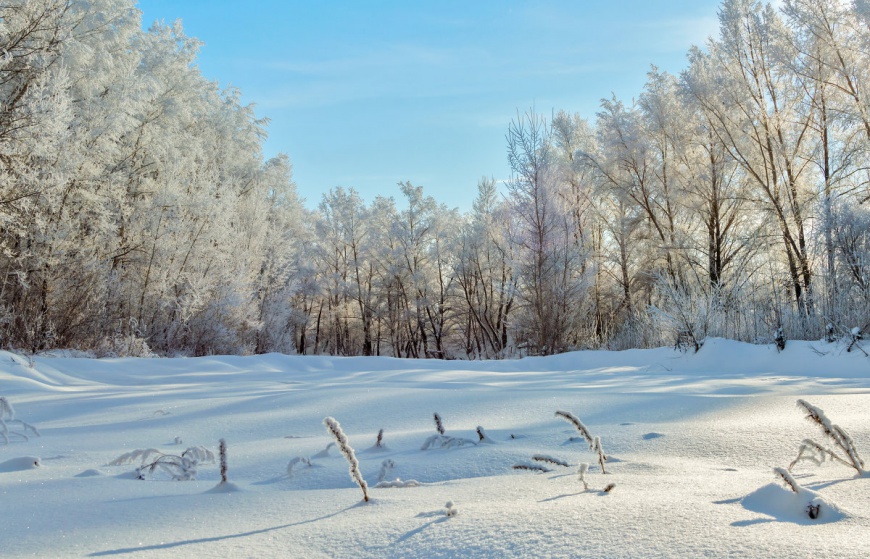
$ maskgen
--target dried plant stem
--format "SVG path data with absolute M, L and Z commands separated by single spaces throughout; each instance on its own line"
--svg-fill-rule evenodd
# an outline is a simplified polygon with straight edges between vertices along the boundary
M 518 470 L 535 471 L 533 472 L 546 473 L 551 471 L 551 470 L 543 466 L 535 464 L 518 463 L 512 466 L 513 469 Z
M 594 440 L 587 427 L 575 416 L 569 412 L 561 411 L 556 411 L 555 415 L 573 424 L 578 431 L 591 446 L 593 444 Z
M 539 454 L 532 455 L 532 460 L 539 462 L 565 467 L 571 466 L 566 462 L 557 458 L 551 456 Z
M 367 491 L 367 484 L 359 469 L 359 463 L 355 456 L 354 450 L 350 446 L 346 435 L 344 434 L 338 421 L 331 417 L 327 417 L 323 420 L 327 429 L 335 439 L 340 450 L 348 462 L 352 480 L 361 488 L 364 497 L 364 501 L 369 502 L 369 497 Z
M 847 432 L 837 425 L 833 424 L 821 409 L 799 398 L 797 402 L 798 407 L 807 413 L 806 419 L 820 427 L 822 431 L 845 455 L 847 459 L 842 458 L 833 451 L 809 440 L 804 441 L 804 445 L 813 447 L 823 455 L 829 455 L 835 460 L 855 469 L 860 474 L 866 473 L 864 469 L 865 463 L 858 453 L 853 441 Z M 801 458 L 800 454 L 793 464 Z
M 220 472 L 221 476 L 221 484 L 226 484 L 228 481 L 228 476 L 227 447 L 225 439 L 221 438 L 219 441 Z
M 602 474 L 607 474 L 604 465 L 607 459 L 605 454 L 599 437 L 593 437 L 587 427 L 574 415 L 569 412 L 563 411 L 556 411 L 555 415 L 573 424 L 578 431 L 582 435 L 589 445 L 590 450 L 596 453 L 598 458 L 598 462 L 602 470 Z
M 776 467 L 773 471 L 778 475 L 788 488 L 792 490 L 795 494 L 799 494 L 801 491 L 801 487 L 790 473 L 784 468 Z
M 433 418 L 435 423 L 436 429 L 441 436 L 445 435 L 445 430 L 443 426 L 442 420 L 439 414 L 437 412 L 433 414 Z

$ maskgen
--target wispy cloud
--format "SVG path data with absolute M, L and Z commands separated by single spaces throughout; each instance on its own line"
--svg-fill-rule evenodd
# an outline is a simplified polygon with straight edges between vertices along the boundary
M 472 47 L 458 48 L 436 47 L 405 43 L 385 46 L 344 56 L 339 54 L 300 61 L 272 56 L 252 59 L 237 59 L 235 62 L 269 74 L 266 96 L 259 99 L 260 106 L 267 108 L 326 106 L 362 99 L 446 97 L 479 92 L 484 83 L 473 74 L 477 68 L 497 69 L 499 64 L 486 50 Z
M 632 27 L 646 31 L 643 38 L 651 52 L 661 51 L 684 50 L 690 45 L 700 45 L 706 42 L 708 38 L 718 36 L 719 22 L 717 17 L 709 16 L 696 18 L 673 18 L 634 23 Z

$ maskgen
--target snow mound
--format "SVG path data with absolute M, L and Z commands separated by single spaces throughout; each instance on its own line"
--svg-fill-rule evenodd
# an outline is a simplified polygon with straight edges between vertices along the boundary
M 415 480 L 402 480 L 398 478 L 392 481 L 380 481 L 373 487 L 378 488 L 399 488 L 418 487 L 422 485 L 421 483 Z
M 835 522 L 845 519 L 849 516 L 835 505 L 828 502 L 816 492 L 802 488 L 799 494 L 786 489 L 775 483 L 771 483 L 742 498 L 740 503 L 748 510 L 770 516 L 779 521 L 810 525 Z M 809 511 L 811 507 L 818 507 L 818 516 L 814 519 L 810 518 Z
M 24 457 L 14 458 L 1 463 L 0 464 L 0 472 L 12 472 L 36 469 L 41 466 L 41 461 L 39 457 L 26 456 Z
M 229 482 L 223 482 L 210 489 L 205 492 L 210 494 L 221 493 L 231 493 L 240 492 L 241 490 L 236 484 Z
M 77 477 L 94 477 L 106 475 L 98 469 L 87 469 L 74 476 Z

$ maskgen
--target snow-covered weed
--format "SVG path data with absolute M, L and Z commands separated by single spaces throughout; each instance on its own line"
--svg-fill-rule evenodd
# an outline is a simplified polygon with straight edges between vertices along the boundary
M 174 481 L 187 481 L 196 479 L 198 462 L 194 459 L 188 456 L 166 455 L 162 455 L 150 463 L 141 465 L 136 471 L 137 479 L 144 480 L 148 476 L 153 476 L 158 472 L 162 472 L 166 474 Z
M 143 464 L 151 457 L 158 457 L 164 454 L 160 450 L 153 448 L 147 449 L 137 449 L 121 455 L 107 464 L 110 466 L 115 466 L 127 464 L 131 464 L 137 461 Z
M 395 467 L 395 462 L 390 459 L 386 459 L 381 463 L 381 468 L 378 475 L 378 482 L 384 481 L 390 473 Z
M 802 488 L 788 470 L 779 467 L 775 467 L 774 471 L 787 488 L 797 494 L 801 494 Z
M 845 430 L 831 421 L 820 408 L 816 407 L 800 398 L 797 402 L 798 407 L 806 412 L 806 419 L 818 426 L 826 437 L 835 445 L 833 449 L 822 445 L 810 439 L 805 439 L 800 447 L 798 455 L 788 468 L 789 471 L 799 462 L 807 461 L 819 465 L 828 457 L 842 464 L 855 469 L 859 476 L 866 476 L 865 463 L 858 453 L 852 438 Z
M 864 335 L 862 329 L 858 327 L 853 327 L 850 331 L 847 338 L 848 345 L 846 351 L 850 353 L 853 348 L 859 349 L 866 357 L 868 354 L 862 347 L 859 342 L 864 339 Z
M 313 465 L 310 459 L 306 457 L 297 456 L 290 460 L 286 468 L 287 473 L 288 477 L 292 477 L 293 468 L 298 464 L 301 464 L 310 467 L 314 466 Z
M 478 443 L 489 444 L 497 444 L 494 440 L 489 437 L 482 426 L 479 426 L 475 429 L 479 439 Z
M 353 448 L 349 444 L 347 437 L 343 432 L 338 421 L 331 417 L 326 417 L 323 421 L 327 429 L 336 440 L 337 445 L 349 464 L 349 472 L 352 480 L 361 488 L 364 497 L 364 501 L 369 502 L 369 497 L 367 491 L 367 484 L 359 469 L 359 463 L 355 456 Z
M 532 460 L 543 463 L 555 465 L 557 466 L 568 467 L 571 465 L 562 460 L 548 455 L 540 454 L 536 454 L 532 456 Z
M 814 493 L 810 492 L 798 484 L 798 483 L 788 470 L 784 468 L 776 467 L 774 472 L 787 488 L 796 495 L 807 499 L 807 504 L 804 510 L 809 518 L 814 520 L 820 517 L 822 513 L 822 509 L 823 501 L 817 497 Z
M 453 501 L 448 501 L 445 505 L 445 514 L 447 517 L 451 517 L 455 516 L 458 512 Z
M 377 434 L 375 444 L 368 448 L 363 451 L 368 453 L 373 452 L 382 452 L 390 450 L 384 442 L 384 430 L 382 427 Z
M 327 458 L 331 456 L 329 452 L 331 448 L 336 446 L 337 443 L 331 442 L 327 444 L 324 450 L 323 450 L 311 456 L 312 459 L 316 459 Z
M 228 481 L 228 473 L 227 450 L 227 446 L 224 438 L 219 440 L 220 473 L 221 475 L 221 484 L 226 484 Z
M 443 426 L 442 420 L 439 414 L 437 412 L 433 414 L 433 418 L 435 423 L 436 429 L 441 436 L 445 435 L 445 430 Z
M 240 490 L 238 486 L 228 480 L 228 470 L 227 447 L 225 439 L 221 438 L 219 441 L 219 454 L 221 481 L 214 487 L 206 492 L 211 493 L 223 493 L 236 492 Z
M 865 333 L 870 326 L 870 324 L 860 327 L 845 328 L 841 326 L 835 326 L 829 323 L 826 327 L 826 332 L 824 340 L 829 343 L 838 343 L 838 345 L 845 346 L 847 354 L 855 348 L 866 356 L 870 356 L 861 343 L 866 337 Z
M 466 446 L 474 446 L 478 443 L 468 439 L 437 434 L 431 436 L 426 439 L 421 447 L 421 450 L 438 449 L 445 449 L 456 448 Z
M 590 450 L 597 455 L 599 465 L 603 474 L 606 474 L 605 465 L 607 457 L 604 451 L 599 437 L 595 436 L 593 437 L 587 427 L 574 415 L 569 412 L 563 411 L 556 411 L 555 415 L 571 423 L 580 433 L 589 445 Z
M 387 480 L 387 478 L 392 472 L 396 465 L 394 461 L 390 459 L 386 459 L 382 462 L 378 477 L 378 483 L 374 486 L 377 488 L 399 488 L 416 487 L 422 485 L 417 480 L 402 480 L 398 478 L 391 480 Z
M 25 441 L 29 440 L 27 433 L 28 431 L 38 437 L 40 434 L 36 427 L 21 420 L 15 418 L 15 411 L 8 399 L 4 397 L 0 397 L 0 433 L 6 445 L 10 443 L 10 434 L 19 437 Z M 11 430 L 9 425 L 15 425 L 20 426 L 21 430 Z
M 834 522 L 847 517 L 846 513 L 833 504 L 824 499 L 821 495 L 800 485 L 794 477 L 784 468 L 774 468 L 774 473 L 780 483 L 771 483 L 742 498 L 741 502 L 744 507 L 749 510 L 772 516 L 781 521 L 795 522 L 801 524 Z
M 535 464 L 527 462 L 520 462 L 512 466 L 512 469 L 519 470 L 530 471 L 538 473 L 546 473 L 551 471 L 550 469 L 543 466 L 539 464 Z
M 159 473 L 163 473 L 173 480 L 180 481 L 195 480 L 197 473 L 197 468 L 200 463 L 215 463 L 215 453 L 201 446 L 187 448 L 181 455 L 166 454 L 156 448 L 138 449 L 125 453 L 107 464 L 111 466 L 131 464 L 139 461 L 140 465 L 136 470 L 136 478 L 143 480 L 150 476 L 154 477 Z
M 194 447 L 191 447 L 185 450 L 182 456 L 187 456 L 201 463 L 215 463 L 216 458 L 213 452 L 203 446 L 198 446 Z
M 579 479 L 583 486 L 584 491 L 588 491 L 589 487 L 588 488 L 588 483 L 585 478 L 586 474 L 589 469 L 589 463 L 583 463 L 579 465 L 578 470 Z
M 784 351 L 786 344 L 786 340 L 783 329 L 781 326 L 776 330 L 773 340 L 778 352 Z
M 398 478 L 391 481 L 380 481 L 373 487 L 378 488 L 399 488 L 418 487 L 422 485 L 419 481 L 415 480 L 402 480 Z

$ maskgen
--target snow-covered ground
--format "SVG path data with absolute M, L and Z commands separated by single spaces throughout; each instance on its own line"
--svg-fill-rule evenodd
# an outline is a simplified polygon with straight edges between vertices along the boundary
M 806 492 L 796 496 L 778 482 L 772 468 L 789 466 L 805 437 L 829 444 L 795 406 L 798 397 L 813 403 L 850 433 L 860 453 L 870 459 L 870 358 L 835 344 L 790 342 L 784 352 L 714 338 L 693 356 L 668 349 L 576 353 L 511 361 L 481 362 L 283 356 L 213 357 L 190 359 L 83 359 L 40 357 L 30 360 L 0 352 L 0 392 L 15 408 L 15 418 L 38 427 L 41 437 L 0 439 L 0 557 L 867 557 L 870 553 L 870 479 L 838 463 L 798 464 L 792 472 Z M 220 437 L 229 443 L 229 478 L 240 491 L 209 492 L 221 479 L 217 464 L 200 464 L 196 481 L 135 480 L 135 465 L 107 465 L 126 452 L 154 447 L 170 455 L 201 444 L 216 453 Z M 355 450 L 372 499 L 367 504 L 349 476 L 347 462 L 335 448 L 320 456 L 331 440 L 323 424 L 325 416 L 337 418 Z M 440 414 L 447 435 L 477 442 L 476 426 L 483 426 L 492 443 L 421 451 L 422 444 L 436 432 L 432 413 Z M 553 414 L 559 409 L 575 414 L 601 442 L 610 458 L 605 476 L 574 426 Z M 541 453 L 572 464 L 541 474 L 511 468 Z M 420 487 L 374 488 L 386 459 L 396 464 L 385 479 L 418 480 Z M 805 510 L 812 498 L 823 504 L 818 520 L 810 520 Z M 590 463 L 585 492 L 576 472 L 579 463 Z M 311 458 L 311 466 L 298 462 L 288 477 L 286 464 L 296 457 Z M 379 429 L 384 429 L 384 449 L 373 448 Z M 444 514 L 449 500 L 457 514 Z

